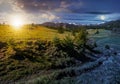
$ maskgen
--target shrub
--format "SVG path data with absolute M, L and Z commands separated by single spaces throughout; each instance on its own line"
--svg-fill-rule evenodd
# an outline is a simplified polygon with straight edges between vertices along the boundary
M 87 34 L 86 30 L 82 29 L 78 32 L 78 35 L 77 33 L 74 40 L 76 45 L 80 46 L 81 45 L 85 45 L 87 41 Z
M 10 58 L 16 54 L 16 52 L 12 47 L 8 47 L 6 51 L 5 52 L 5 58 Z
M 107 49 L 110 49 L 110 46 L 109 45 L 105 45 L 106 50 Z
M 56 37 L 53 39 L 53 43 L 56 47 L 60 47 L 61 46 L 61 42 L 60 38 Z
M 0 42 L 0 49 L 1 49 L 7 46 L 7 43 L 3 42 Z
M 73 38 L 70 35 L 65 37 L 65 38 L 62 40 L 62 44 L 65 47 L 70 50 L 72 48 L 74 47 L 74 41 L 73 41 Z M 70 49 L 69 48 L 70 48 Z
M 96 30 L 95 34 L 99 34 L 99 30 Z
M 58 28 L 58 33 L 63 34 L 65 30 L 62 28 Z

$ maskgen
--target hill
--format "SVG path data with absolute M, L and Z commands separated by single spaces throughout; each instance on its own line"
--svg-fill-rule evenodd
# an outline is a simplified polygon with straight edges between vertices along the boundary
M 51 74 L 55 74 L 52 76 L 56 76 L 55 80 L 56 79 L 61 80 L 59 79 L 64 78 L 64 74 L 62 75 L 61 76 L 61 71 L 65 71 L 66 73 L 66 68 L 68 68 L 78 66 L 90 61 L 94 61 L 98 58 L 96 54 L 100 54 L 101 52 L 93 49 L 96 47 L 94 43 L 89 43 L 89 39 L 87 37 L 87 31 L 83 29 L 79 30 L 74 36 L 69 33 L 71 32 L 65 32 L 61 34 L 56 30 L 47 28 L 48 27 L 38 26 L 37 25 L 30 27 L 26 26 L 22 28 L 18 29 L 15 29 L 9 26 L 4 26 L 6 25 L 2 26 L 1 25 L 0 35 L 1 33 L 0 44 L 0 83 L 3 84 L 12 84 L 17 81 L 20 82 L 20 80 L 24 80 L 27 81 L 27 80 L 35 78 L 37 76 L 41 76 L 43 77 Z M 47 80 L 49 80 L 48 77 Z M 42 81 L 43 83 L 45 82 L 43 81 Z
M 110 66 L 108 66 L 106 62 L 110 63 L 115 64 L 116 59 L 119 55 L 119 53 L 117 52 L 108 45 L 104 49 L 99 49 L 99 46 L 91 39 L 90 38 L 91 36 L 98 37 L 102 35 L 106 37 L 106 35 L 107 31 L 101 30 L 96 35 L 96 28 L 95 30 L 91 29 L 87 31 L 85 30 L 87 29 L 79 29 L 79 31 L 75 32 L 74 31 L 74 35 L 67 31 L 64 31 L 64 33 L 58 33 L 58 30 L 45 27 L 39 25 L 35 25 L 33 26 L 27 25 L 19 29 L 15 29 L 12 27 L 4 25 L 0 27 L 1 28 L 0 32 L 1 36 L 0 41 L 0 83 L 3 84 L 11 84 L 15 83 L 22 84 L 81 84 L 87 84 L 88 82 L 93 83 L 99 83 L 96 81 L 92 80 L 92 76 L 98 80 L 100 79 L 95 77 L 98 76 L 102 79 L 104 78 L 106 81 L 109 74 L 111 74 L 111 70 L 108 70 L 112 68 L 113 66 L 112 72 L 114 73 L 115 68 L 113 64 L 110 68 Z M 100 75 L 100 73 L 104 73 L 105 72 L 108 76 Z M 102 81 L 101 80 L 98 82 L 105 84 L 104 80 Z M 112 78 L 117 75 L 110 75 Z M 105 71 L 104 67 L 105 67 L 109 68 Z M 113 80 L 115 83 L 118 82 L 114 79 Z M 111 81 L 107 81 L 110 82 L 111 84 Z M 112 63 L 111 61 L 112 58 Z M 117 67 L 119 66 L 118 64 Z
M 116 20 L 114 21 L 107 22 L 101 25 L 104 26 L 111 28 L 115 28 L 114 27 L 120 28 L 120 20 Z
M 65 34 L 59 34 L 57 30 L 52 29 L 42 26 L 25 26 L 21 28 L 16 29 L 13 27 L 9 27 L 11 26 L 3 25 L 5 26 L 0 26 L 0 41 L 6 41 L 11 39 L 20 40 L 39 40 L 37 39 L 46 40 L 51 40 L 55 37 L 63 38 L 64 37 L 70 33 L 68 32 L 63 33 Z

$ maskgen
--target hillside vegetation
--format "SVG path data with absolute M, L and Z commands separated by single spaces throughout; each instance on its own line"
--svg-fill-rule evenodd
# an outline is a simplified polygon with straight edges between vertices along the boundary
M 93 42 L 93 44 L 89 43 L 89 39 L 87 38 L 87 34 L 86 30 L 82 29 L 73 36 L 74 35 L 66 35 L 69 33 L 65 32 L 62 34 L 57 33 L 58 32 L 56 30 L 48 29 L 47 28 L 38 26 L 37 28 L 32 29 L 28 29 L 24 28 L 24 29 L 17 30 L 13 32 L 13 29 L 9 27 L 6 27 L 0 30 L 1 34 L 0 51 L 0 80 L 2 84 L 15 83 L 13 82 L 23 80 L 25 81 L 33 78 L 37 76 L 42 76 L 43 78 L 46 74 L 47 75 L 54 73 L 53 76 L 55 76 L 54 80 L 60 80 L 65 77 L 67 77 L 67 75 L 62 73 L 66 72 L 66 68 L 78 66 L 90 61 L 94 61 L 98 58 L 89 56 L 93 53 L 98 54 L 101 52 L 94 50 L 95 46 Z M 74 73 L 70 74 L 67 74 L 71 76 L 70 77 L 74 76 Z M 18 36 L 13 35 L 16 31 Z M 45 84 L 43 79 L 42 83 L 44 83 Z M 57 38 L 56 34 L 59 36 Z M 28 39 L 32 39 L 33 40 L 28 40 Z M 54 71 L 57 71 L 55 74 Z M 48 81 L 48 79 L 44 80 L 47 81 Z M 13 39 L 8 39 L 11 38 Z M 47 40 L 45 39 L 48 38 Z M 21 39 L 23 40 L 18 40 Z M 35 83 L 38 84 L 40 83 Z
M 44 40 L 51 40 L 55 37 L 63 38 L 64 37 L 70 33 L 68 32 L 66 32 L 62 34 L 58 33 L 58 31 L 53 29 L 48 28 L 50 29 L 46 28 L 48 27 L 38 26 L 31 26 L 27 25 L 29 26 L 23 26 L 25 27 L 14 29 L 16 28 L 4 25 L 1 25 L 0 28 L 0 41 L 7 41 L 12 39 L 17 40 L 35 40 L 39 39 Z

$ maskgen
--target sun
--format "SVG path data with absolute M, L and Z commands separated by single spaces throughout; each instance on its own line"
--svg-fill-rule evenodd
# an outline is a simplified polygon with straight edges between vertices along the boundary
M 105 20 L 107 18 L 103 15 L 101 15 L 100 18 L 101 20 Z
M 24 24 L 24 18 L 20 15 L 12 15 L 10 18 L 10 25 L 17 29 L 21 28 Z
M 21 27 L 23 24 L 22 19 L 17 17 L 18 18 L 15 17 L 14 19 L 13 17 L 13 21 L 11 25 L 17 27 Z

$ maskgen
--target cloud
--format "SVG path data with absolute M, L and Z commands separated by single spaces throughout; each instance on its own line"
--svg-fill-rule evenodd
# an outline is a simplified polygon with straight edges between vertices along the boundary
M 1 0 L 0 3 L 0 12 L 7 12 L 5 11 L 9 12 L 12 11 L 12 7 L 10 3 L 9 5 L 9 0 L 5 0 L 8 2 L 6 2 L 3 0 Z
M 2 2 L 2 0 L 0 2 L 0 6 Z
M 62 8 L 58 8 L 54 10 L 54 12 L 61 13 L 61 12 L 66 13 L 72 13 L 72 11 L 68 9 Z
M 28 21 L 29 22 L 34 22 L 39 23 L 48 21 L 65 20 L 66 22 L 69 21 L 69 22 L 74 21 L 72 22 L 76 21 L 80 22 L 81 21 L 93 20 L 96 19 L 97 15 L 107 15 L 112 14 L 118 12 L 120 12 L 120 7 L 119 5 L 120 1 L 119 1 L 116 3 L 114 3 L 114 0 L 91 0 L 93 1 L 89 0 L 0 0 L 0 20 L 4 20 L 5 21 L 7 20 L 7 16 L 14 14 L 20 14 L 24 16 Z M 113 18 L 116 17 L 115 15 Z M 110 15 L 109 18 L 111 17 Z
M 79 6 L 79 8 L 84 4 L 78 0 L 74 1 L 75 0 L 28 0 L 30 1 L 26 0 L 14 0 L 17 6 L 21 8 L 23 10 L 27 12 L 33 12 L 31 13 L 36 12 L 46 11 L 59 12 L 70 12 L 75 10 L 73 9 L 77 9 Z
M 49 10 L 53 10 L 59 7 L 60 4 L 58 0 L 50 0 L 52 1 L 48 0 L 28 0 L 30 1 L 26 0 L 16 0 L 17 5 L 22 9 L 28 12 L 38 12 L 42 10 L 49 11 Z
M 92 14 L 96 14 L 94 15 L 99 14 L 112 14 L 112 12 L 104 12 L 100 11 L 102 12 L 96 11 L 98 12 L 87 12 L 85 13 Z
M 52 14 L 42 14 L 40 17 L 43 19 L 49 19 L 47 20 L 51 21 L 55 19 L 58 19 L 58 17 Z
M 29 14 L 24 14 L 24 15 L 26 18 L 28 23 L 38 23 L 39 24 L 40 23 L 52 21 L 59 19 L 60 18 L 56 15 L 52 13 L 48 12 L 43 12 L 45 13 L 41 13 Z
M 5 4 L 4 7 L 2 5 L 4 4 L 0 5 L 1 6 L 0 8 L 8 9 L 7 8 L 10 10 L 11 7 L 10 6 L 11 3 L 11 5 L 12 7 L 13 5 L 12 10 L 17 11 L 24 11 L 28 13 L 28 12 L 31 13 L 47 11 L 56 12 L 65 12 L 63 13 L 67 12 L 80 13 L 82 12 L 97 11 L 99 10 L 100 11 L 110 12 L 109 11 L 115 12 L 116 11 L 120 12 L 119 10 L 120 8 L 119 4 L 120 1 L 118 1 L 118 3 L 114 3 L 114 0 L 104 0 L 100 1 L 96 0 L 89 1 L 91 0 L 0 0 L 0 4 L 4 2 L 5 3 L 10 3 L 10 4 L 6 4 L 8 5 Z
M 4 12 L 5 13 L 1 12 L 3 13 L 0 13 L 0 23 L 4 23 L 3 22 L 7 23 L 8 22 L 7 18 L 8 19 L 7 15 L 8 17 L 8 14 Z
M 70 6 L 70 4 L 69 4 L 65 1 L 61 1 L 60 6 L 60 8 L 66 8 Z

